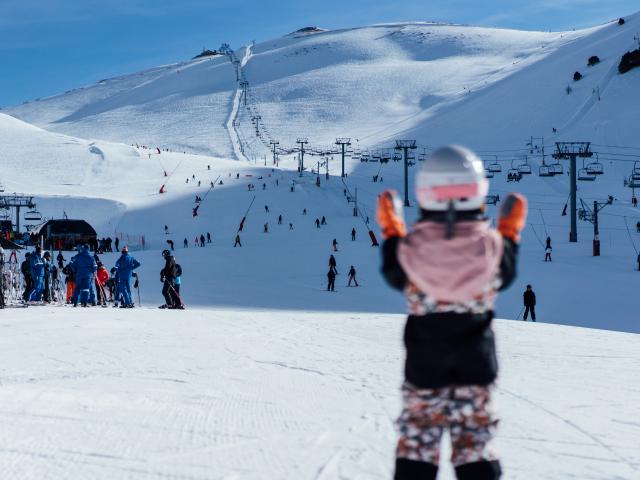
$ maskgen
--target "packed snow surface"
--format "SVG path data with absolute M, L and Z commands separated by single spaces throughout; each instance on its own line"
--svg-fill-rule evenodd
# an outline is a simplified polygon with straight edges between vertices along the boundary
M 170 478 L 199 479 L 390 479 L 396 438 L 393 425 L 400 408 L 402 315 L 268 311 L 203 310 L 171 311 L 33 307 L 2 312 L 0 412 L 5 420 L 0 439 L 0 463 L 6 479 L 147 479 Z M 631 479 L 640 476 L 637 410 L 640 394 L 635 386 L 640 360 L 640 338 L 636 335 L 538 324 L 497 321 L 497 337 L 502 370 L 495 396 L 501 420 L 497 443 L 507 478 L 521 480 L 575 478 L 594 480 Z M 439 479 L 454 479 L 448 466 Z

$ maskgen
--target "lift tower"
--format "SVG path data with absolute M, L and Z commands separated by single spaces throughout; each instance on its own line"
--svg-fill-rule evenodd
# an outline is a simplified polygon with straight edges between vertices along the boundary
M 404 204 L 405 208 L 410 206 L 408 193 L 408 150 L 414 150 L 417 148 L 416 144 L 416 140 L 396 140 L 396 146 L 394 150 L 403 151 L 404 155 Z

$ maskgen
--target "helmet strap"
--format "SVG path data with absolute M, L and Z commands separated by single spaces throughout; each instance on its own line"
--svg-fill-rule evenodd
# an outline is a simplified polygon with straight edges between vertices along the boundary
M 454 235 L 454 227 L 456 219 L 456 212 L 454 206 L 453 200 L 449 200 L 448 208 L 446 214 L 446 239 L 451 239 Z

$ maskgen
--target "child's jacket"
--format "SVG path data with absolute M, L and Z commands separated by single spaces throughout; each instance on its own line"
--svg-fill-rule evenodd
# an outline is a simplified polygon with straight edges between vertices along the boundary
M 455 224 L 453 238 L 447 239 L 443 215 L 426 214 L 405 238 L 393 237 L 385 241 L 382 247 L 383 259 L 382 273 L 392 287 L 404 291 L 408 304 L 409 315 L 405 329 L 404 341 L 407 352 L 405 367 L 405 379 L 417 388 L 437 388 L 450 385 L 488 385 L 496 379 L 497 365 L 494 337 L 491 327 L 496 292 L 510 285 L 515 276 L 517 245 L 502 236 L 476 215 L 459 215 L 463 219 Z

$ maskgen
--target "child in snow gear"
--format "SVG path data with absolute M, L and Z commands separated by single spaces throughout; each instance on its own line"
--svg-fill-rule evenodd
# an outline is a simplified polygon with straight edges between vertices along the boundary
M 71 264 L 69 263 L 62 269 L 62 273 L 65 275 L 66 293 L 65 299 L 67 304 L 71 304 L 73 300 L 74 296 L 75 286 L 75 275 L 71 268 Z
M 335 291 L 335 281 L 336 275 L 335 271 L 331 268 L 330 268 L 327 274 L 328 282 L 327 287 L 327 291 Z
M 95 279 L 97 294 L 97 301 L 98 305 L 106 306 L 107 302 L 107 297 L 106 292 L 107 282 L 109 279 L 109 273 L 104 265 L 100 261 L 97 265 L 96 279 Z
M 536 297 L 531 285 L 527 285 L 524 294 L 523 292 L 524 314 L 523 318 L 525 322 L 528 317 L 529 311 L 531 314 L 532 321 L 536 321 L 535 307 L 536 303 Z
M 351 286 L 352 281 L 354 282 L 356 287 L 359 287 L 358 283 L 356 279 L 356 271 L 354 267 L 350 265 L 350 268 L 348 272 L 348 285 L 346 286 Z
M 121 252 L 121 257 L 116 262 L 115 266 L 117 269 L 117 291 L 116 295 L 117 299 L 122 301 L 120 308 L 133 308 L 134 306 L 131 293 L 131 284 L 130 286 L 133 271 L 142 265 L 128 253 L 128 249 L 125 245 Z
M 501 476 L 500 464 L 488 446 L 498 421 L 491 410 L 491 390 L 497 374 L 496 352 L 491 324 L 497 290 L 505 288 L 514 280 L 518 240 L 526 213 L 526 200 L 518 195 L 510 195 L 503 204 L 498 231 L 490 229 L 484 215 L 484 202 L 488 187 L 481 160 L 472 152 L 462 147 L 453 146 L 436 150 L 424 163 L 416 182 L 416 192 L 422 216 L 408 234 L 403 218 L 401 200 L 394 191 L 386 191 L 379 197 L 377 219 L 384 237 L 382 273 L 390 287 L 404 291 L 409 311 L 404 337 L 406 352 L 403 410 L 398 421 L 400 434 L 396 452 L 395 479 L 436 479 L 442 434 L 448 429 L 452 444 L 452 461 L 458 480 L 495 480 Z

